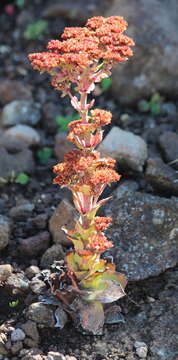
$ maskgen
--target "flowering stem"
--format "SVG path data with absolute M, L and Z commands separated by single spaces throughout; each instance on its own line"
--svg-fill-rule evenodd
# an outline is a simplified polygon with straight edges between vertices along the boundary
M 87 94 L 86 92 L 82 92 L 81 94 L 80 107 L 80 114 L 83 121 L 83 122 L 87 123 L 88 121 L 88 110 L 86 104 L 87 106 Z

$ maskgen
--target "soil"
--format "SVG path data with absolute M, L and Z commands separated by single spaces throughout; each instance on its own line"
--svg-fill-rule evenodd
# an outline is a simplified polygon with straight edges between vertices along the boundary
M 55 91 L 51 89 L 46 75 L 40 75 L 31 69 L 27 59 L 27 53 L 42 50 L 47 42 L 61 32 L 65 26 L 71 26 L 80 25 L 76 19 L 60 16 L 56 19 L 48 18 L 48 30 L 46 34 L 35 40 L 26 40 L 23 35 L 27 22 L 35 22 L 45 7 L 50 3 L 46 0 L 26 1 L 22 10 L 15 5 L 16 2 L 1 1 L 0 8 L 0 20 L 1 24 L 0 41 L 1 74 L 2 82 L 6 79 L 17 80 L 30 89 L 33 99 L 44 107 L 48 104 L 53 104 L 50 115 L 42 109 L 43 116 L 36 128 L 42 136 L 42 143 L 38 146 L 32 148 L 35 160 L 35 170 L 30 177 L 30 182 L 25 185 L 16 184 L 12 181 L 0 187 L 1 196 L 0 201 L 0 214 L 4 215 L 9 217 L 10 210 L 25 199 L 36 206 L 31 214 L 19 216 L 12 221 L 11 238 L 8 247 L 1 252 L 0 259 L 0 264 L 11 264 L 16 272 L 22 272 L 31 265 L 40 266 L 41 253 L 35 257 L 28 257 L 19 252 L 19 240 L 36 235 L 39 231 L 37 223 L 34 219 L 40 214 L 46 214 L 46 222 L 41 231 L 48 230 L 48 220 L 61 200 L 67 198 L 71 201 L 71 195 L 65 190 L 60 190 L 56 185 L 52 185 L 53 175 L 50 168 L 57 162 L 54 152 L 46 165 L 41 165 L 37 156 L 37 151 L 45 146 L 54 149 L 54 139 L 57 131 L 57 127 L 54 119 L 57 107 L 58 114 L 65 116 L 73 113 L 67 99 L 61 99 Z M 128 284 L 126 297 L 119 302 L 126 322 L 105 326 L 104 335 L 99 337 L 82 335 L 76 330 L 71 322 L 67 324 L 63 330 L 47 328 L 39 328 L 40 336 L 40 343 L 39 347 L 45 355 L 50 351 L 57 351 L 65 355 L 73 355 L 79 360 L 97 360 L 138 359 L 134 346 L 134 341 L 144 341 L 148 346 L 152 346 L 156 335 L 151 332 L 152 324 L 150 320 L 151 312 L 155 309 L 158 314 L 164 303 L 168 308 L 171 302 L 170 298 L 175 296 L 176 284 L 178 269 L 174 268 L 163 273 L 158 277 Z M 112 98 L 111 92 L 107 91 L 96 97 L 96 106 L 110 110 L 113 114 L 113 124 L 143 137 L 148 144 L 150 153 L 159 152 L 157 145 L 157 138 L 165 131 L 178 131 L 177 119 L 175 114 L 159 114 L 155 116 L 149 113 L 142 113 L 138 111 L 137 104 L 129 108 L 122 106 Z M 0 325 L 5 323 L 16 327 L 25 321 L 25 311 L 30 302 L 37 300 L 37 296 L 24 292 L 13 294 L 11 290 L 6 287 L 0 287 Z M 160 189 L 154 190 L 146 180 L 144 174 L 128 173 L 119 167 L 124 179 L 134 179 L 139 185 L 139 191 L 161 196 L 170 197 L 169 193 L 165 195 Z M 177 360 L 176 350 L 172 347 L 173 354 L 160 356 L 149 349 L 147 359 Z M 5 11 L 5 7 L 8 3 L 14 5 L 14 14 L 8 15 Z M 147 318 L 143 323 L 143 328 L 134 320 L 144 313 Z M 8 305 L 18 297 L 19 304 L 13 308 Z M 19 359 L 15 356 L 8 354 L 8 358 Z M 2 51 L 2 45 L 7 46 L 6 51 Z M 112 186 L 107 192 L 112 193 L 114 188 Z M 163 101 L 173 103 L 170 98 Z M 172 293 L 168 292 L 171 286 Z M 108 127 L 106 133 L 112 128 Z M 123 114 L 127 114 L 124 119 Z

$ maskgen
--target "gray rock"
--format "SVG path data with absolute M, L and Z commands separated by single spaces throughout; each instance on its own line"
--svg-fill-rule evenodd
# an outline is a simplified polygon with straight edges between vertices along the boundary
M 77 216 L 77 214 L 74 208 L 69 202 L 69 201 L 65 199 L 66 200 L 62 200 L 58 206 L 50 219 L 49 224 L 49 229 L 52 236 L 53 240 L 56 244 L 71 245 L 71 241 L 67 239 L 66 235 L 65 234 L 61 229 L 62 226 L 67 227 L 65 228 L 72 229 L 74 226 L 75 220 Z
M 178 169 L 178 134 L 175 133 L 170 131 L 166 131 L 168 132 L 164 132 L 159 138 L 159 144 L 162 151 L 164 157 L 167 162 L 171 162 L 174 168 Z
M 32 101 L 22 100 L 16 100 L 12 102 L 11 102 L 4 106 L 1 116 L 1 123 L 3 127 L 7 127 L 16 125 L 20 124 L 24 124 L 33 126 L 37 124 L 39 121 L 41 116 L 40 111 L 40 105 L 37 103 L 33 103 Z
M 33 292 L 34 293 L 38 295 L 42 294 L 47 290 L 46 287 L 45 283 L 41 280 L 37 278 L 34 277 L 31 281 L 30 284 L 30 288 Z
M 14 100 L 31 100 L 32 98 L 32 94 L 30 88 L 28 88 L 28 86 L 23 84 L 22 82 L 15 80 L 5 79 L 1 79 L 0 84 L 0 101 L 3 105 L 11 102 Z
M 8 244 L 9 243 L 10 235 L 10 222 L 8 218 L 4 216 L 0 215 L 0 250 L 4 249 Z
M 42 232 L 37 235 L 24 239 L 19 239 L 19 248 L 18 246 L 19 251 L 25 255 L 32 257 L 40 253 L 45 251 L 48 247 L 50 240 L 50 236 L 49 232 L 45 231 L 43 232 Z
M 106 136 L 102 142 L 99 146 L 98 149 L 103 156 L 110 156 L 119 161 L 120 165 L 125 168 L 140 172 L 143 171 L 143 166 L 147 158 L 147 146 L 144 140 L 139 136 L 133 134 L 133 133 L 126 131 L 114 126 Z
M 13 269 L 11 265 L 9 264 L 4 264 L 0 265 L 0 283 L 1 283 L 7 280 L 8 278 L 12 273 Z
M 135 350 L 136 348 L 136 353 L 138 356 L 138 357 L 143 359 L 147 357 L 148 350 L 147 346 L 144 342 L 140 342 L 136 341 L 134 344 Z
M 13 355 L 14 355 L 18 354 L 23 347 L 23 345 L 22 341 L 18 341 L 14 343 L 11 347 L 11 351 Z
M 9 287 L 17 293 L 22 291 L 26 291 L 29 287 L 29 280 L 22 274 L 24 273 L 17 273 L 9 276 L 6 282 L 7 287 Z
M 30 320 L 29 319 L 26 323 L 21 326 L 27 336 L 36 341 L 37 344 L 39 341 L 39 334 L 38 329 L 36 323 L 36 322 Z
M 53 312 L 51 308 L 50 307 L 39 302 L 38 302 L 30 305 L 27 311 L 26 316 L 28 320 L 31 320 L 36 322 L 36 323 L 44 325 L 46 327 L 53 327 L 55 326 L 55 322 Z
M 163 162 L 160 158 L 149 158 L 147 162 L 146 174 L 146 178 L 156 190 L 160 191 L 165 192 L 172 195 L 178 195 L 178 173 L 168 165 Z
M 29 145 L 38 145 L 40 142 L 40 137 L 37 131 L 31 127 L 27 125 L 23 125 L 19 124 L 12 127 L 5 131 L 5 136 L 14 138 L 19 140 L 23 140 L 25 142 Z
M 9 213 L 10 216 L 15 219 L 19 219 L 28 217 L 32 212 L 34 210 L 35 206 L 34 204 L 28 202 L 26 203 L 12 207 Z
M 19 328 L 18 328 L 14 330 L 13 330 L 11 334 L 11 340 L 12 342 L 23 341 L 25 338 L 25 334 L 23 330 Z
M 1 155 L 0 160 L 0 169 L 1 175 L 0 180 L 2 183 L 11 179 L 13 179 L 19 174 L 24 172 L 25 173 L 30 173 L 33 171 L 34 167 L 34 162 L 31 150 L 25 149 L 15 154 L 9 154 L 7 150 L 4 148 L 0 147 L 0 151 Z
M 55 327 L 57 327 L 61 329 L 64 327 L 68 320 L 68 318 L 67 313 L 63 310 L 62 306 L 60 306 L 55 310 L 54 314 L 56 321 Z
M 167 199 L 136 192 L 125 193 L 120 199 L 115 199 L 106 206 L 104 215 L 113 217 L 113 224 L 107 231 L 109 237 L 114 243 L 114 248 L 106 253 L 113 255 L 119 271 L 126 273 L 130 280 L 137 280 L 146 279 L 152 276 L 156 276 L 167 269 L 175 266 L 178 261 L 177 257 L 178 243 L 178 200 L 175 198 L 171 199 Z
M 155 91 L 161 92 L 171 95 L 178 95 L 178 82 L 174 79 L 178 77 L 178 41 L 177 34 L 178 12 L 178 5 L 177 0 L 167 1 L 162 1 L 160 6 L 160 0 L 140 1 L 138 6 L 138 0 L 126 0 L 122 1 L 114 0 L 111 4 L 109 10 L 105 12 L 105 16 L 118 15 L 122 16 L 127 19 L 129 24 L 127 33 L 135 40 L 136 45 L 133 58 L 124 64 L 117 66 L 113 73 L 113 80 L 112 89 L 115 96 L 123 103 L 130 103 L 146 96 L 150 96 Z
M 27 269 L 26 267 L 25 273 L 28 278 L 31 279 L 38 274 L 39 274 L 40 270 L 38 266 L 33 265 L 29 266 Z
M 46 250 L 41 259 L 40 265 L 45 268 L 47 267 L 47 268 L 51 266 L 54 262 L 55 261 L 60 260 L 64 258 L 64 252 L 61 245 L 60 244 L 56 244 Z

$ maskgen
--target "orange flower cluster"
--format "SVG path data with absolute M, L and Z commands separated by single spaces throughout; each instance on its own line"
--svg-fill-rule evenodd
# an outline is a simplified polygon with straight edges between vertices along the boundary
M 95 194 L 98 185 L 106 184 L 111 182 L 118 181 L 121 177 L 112 169 L 115 165 L 115 161 L 111 158 L 104 159 L 100 159 L 100 154 L 95 151 L 84 154 L 83 151 L 75 149 L 77 150 L 72 150 L 67 153 L 64 158 L 65 162 L 64 163 L 60 163 L 54 166 L 53 170 L 57 175 L 53 182 L 54 184 L 58 184 L 62 186 L 70 187 L 78 185 L 79 190 L 84 185 L 88 185 L 90 189 L 90 192 Z
M 89 115 L 88 120 L 88 122 L 84 122 L 82 119 L 74 121 L 70 123 L 69 123 L 68 127 L 70 131 L 68 136 L 67 139 L 72 142 L 81 149 L 92 148 L 96 147 L 101 141 L 103 132 L 102 133 L 101 127 L 106 125 L 110 123 L 111 121 L 112 114 L 108 111 L 103 110 L 99 109 L 96 109 L 91 111 L 91 118 Z
M 30 54 L 29 57 L 33 68 L 41 72 L 48 71 L 52 76 L 52 86 L 58 90 L 62 91 L 64 95 L 69 91 L 70 85 L 72 82 L 78 85 L 84 69 L 88 69 L 88 88 L 90 85 L 91 81 L 100 81 L 103 76 L 97 77 L 92 77 L 97 74 L 99 69 L 99 73 L 103 72 L 105 76 L 109 76 L 108 70 L 117 63 L 123 62 L 133 55 L 131 48 L 134 44 L 133 40 L 122 33 L 127 29 L 127 22 L 121 17 L 117 16 L 113 16 L 106 18 L 99 16 L 88 20 L 85 27 L 65 28 L 61 37 L 62 41 L 56 40 L 52 40 L 48 43 L 47 48 L 48 52 Z
M 89 240 L 89 245 L 88 243 L 87 248 L 94 252 L 99 252 L 97 253 L 103 252 L 112 247 L 114 247 L 113 246 L 112 242 L 108 241 L 106 237 L 102 234 L 94 234 Z

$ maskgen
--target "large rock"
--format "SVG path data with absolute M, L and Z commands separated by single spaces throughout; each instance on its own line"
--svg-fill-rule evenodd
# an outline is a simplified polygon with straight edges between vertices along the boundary
M 31 101 L 23 100 L 16 100 L 11 102 L 4 106 L 1 116 L 1 122 L 3 127 L 6 127 L 20 124 L 35 125 L 39 122 L 41 116 L 40 111 L 40 105 Z
M 69 202 L 69 201 L 65 199 L 64 201 L 63 199 L 55 210 L 49 222 L 49 229 L 52 236 L 53 240 L 56 244 L 69 245 L 71 245 L 71 241 L 67 238 L 65 234 L 61 229 L 62 225 L 68 229 L 73 229 L 74 227 L 75 221 L 77 217 L 77 214 L 74 208 Z
M 117 199 L 116 197 L 106 208 L 105 215 L 113 217 L 113 224 L 108 231 L 108 237 L 114 242 L 114 247 L 108 253 L 113 255 L 119 271 L 124 272 L 130 280 L 137 280 L 146 279 L 152 276 L 156 276 L 168 269 L 174 267 L 178 261 L 177 255 L 178 247 L 178 201 L 176 198 L 168 199 L 137 192 L 126 192 Z
M 174 167 L 178 170 L 178 134 L 175 133 L 170 131 L 166 131 L 159 137 L 158 142 L 161 149 L 166 162 L 169 162 Z
M 119 161 L 119 164 L 125 168 L 140 172 L 143 170 L 143 166 L 147 158 L 147 145 L 141 137 L 134 134 L 128 131 L 123 130 L 118 127 L 114 126 L 107 135 L 99 146 L 98 149 L 103 156 L 110 156 Z
M 40 142 L 40 137 L 37 131 L 31 127 L 27 125 L 24 125 L 21 124 L 13 126 L 12 127 L 5 131 L 5 136 L 13 138 L 17 140 L 26 142 L 29 145 L 38 145 Z
M 136 45 L 133 58 L 125 64 L 119 66 L 114 70 L 113 77 L 113 84 L 112 88 L 115 95 L 122 103 L 130 103 L 135 101 L 142 97 L 149 96 L 156 91 L 170 95 L 178 96 L 178 81 L 174 80 L 178 77 L 178 39 L 177 35 L 178 31 L 178 4 L 177 0 L 168 1 L 152 0 L 140 0 L 138 4 L 138 0 L 114 0 L 109 10 L 105 12 L 105 16 L 118 15 L 125 17 L 129 24 L 128 30 L 127 34 L 135 39 Z

